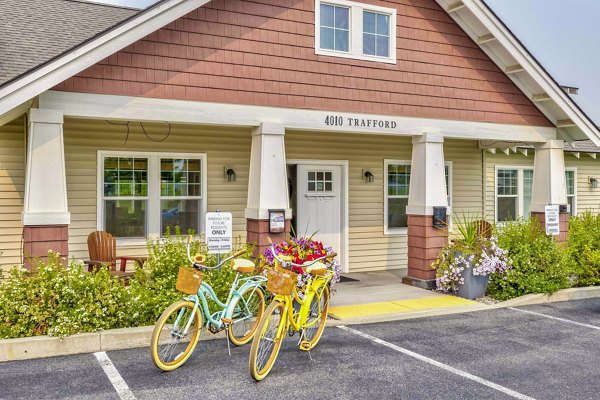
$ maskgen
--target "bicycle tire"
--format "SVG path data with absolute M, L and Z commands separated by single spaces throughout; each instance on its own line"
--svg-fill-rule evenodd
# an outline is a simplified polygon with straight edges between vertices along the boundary
M 160 316 L 153 330 L 150 346 L 151 358 L 156 367 L 164 371 L 171 371 L 183 365 L 191 355 L 197 344 L 202 328 L 202 324 L 203 320 L 201 312 L 198 308 L 194 311 L 194 302 L 181 300 L 170 305 Z M 174 333 L 174 329 L 184 329 L 190 317 L 194 318 L 189 328 L 189 332 L 183 337 L 178 337 L 179 335 Z M 183 312 L 181 321 L 178 323 L 177 327 L 171 326 L 177 319 L 179 312 Z M 167 356 L 176 355 L 173 359 L 167 360 Z M 182 351 L 176 352 L 179 347 L 185 347 Z M 166 337 L 162 336 L 164 334 L 168 335 Z
M 310 327 L 305 328 L 304 334 L 305 340 L 300 345 L 300 349 L 307 351 L 313 349 L 318 343 L 323 333 L 326 323 L 330 297 L 330 293 L 328 285 L 325 285 L 320 297 L 315 293 L 310 302 L 309 307 L 309 313 L 306 324 L 307 325 L 313 323 Z
M 249 360 L 250 375 L 257 381 L 263 380 L 270 372 L 274 364 L 285 336 L 284 331 L 278 340 L 273 336 L 284 327 L 280 326 L 285 324 L 284 313 L 286 305 L 281 302 L 276 300 L 271 303 L 263 315 L 258 325 L 257 331 L 252 342 Z
M 230 340 L 234 345 L 239 346 L 246 344 L 253 338 L 265 308 L 265 301 L 264 294 L 261 288 L 252 287 L 248 287 L 241 295 L 244 299 L 251 315 L 249 319 L 247 314 L 243 311 L 241 316 L 242 320 L 233 319 L 233 323 L 228 327 L 227 332 Z M 240 297 L 234 306 L 240 305 L 245 308 L 246 308 Z M 243 296 L 249 294 L 248 299 Z

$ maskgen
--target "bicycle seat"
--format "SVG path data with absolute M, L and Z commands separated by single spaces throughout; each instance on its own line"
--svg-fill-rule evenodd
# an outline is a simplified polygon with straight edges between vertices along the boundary
M 308 273 L 314 275 L 324 275 L 327 270 L 327 266 L 323 263 L 321 262 L 317 262 L 303 269 Z
M 238 272 L 243 273 L 249 273 L 253 271 L 255 267 L 255 265 L 251 260 L 239 258 L 237 258 L 233 260 L 232 265 L 232 269 Z

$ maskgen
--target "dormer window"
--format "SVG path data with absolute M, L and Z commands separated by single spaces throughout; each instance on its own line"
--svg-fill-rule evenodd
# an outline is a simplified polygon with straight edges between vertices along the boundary
M 356 2 L 341 0 L 315 0 L 315 50 L 316 54 L 390 63 L 396 63 L 396 10 Z

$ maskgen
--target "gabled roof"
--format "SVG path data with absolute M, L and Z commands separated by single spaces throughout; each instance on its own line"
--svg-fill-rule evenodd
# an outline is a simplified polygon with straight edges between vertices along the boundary
M 110 28 L 95 35 L 53 58 L 16 77 L 0 86 L 0 120 L 4 119 L 3 115 L 29 101 L 52 87 L 157 30 L 207 3 L 210 0 L 162 0 L 152 6 L 125 19 Z M 21 29 L 20 35 L 27 36 L 27 32 Z M 19 2 L 28 3 L 24 0 L 19 0 Z M 13 4 L 13 1 L 4 3 Z M 35 0 L 41 2 L 47 0 Z
M 596 126 L 561 88 L 501 21 L 482 0 L 436 0 L 463 29 L 536 105 L 556 126 L 559 132 L 567 141 L 591 139 L 595 144 L 600 146 L 600 132 Z M 97 34 L 68 50 L 7 82 L 0 86 L 0 117 L 63 81 L 153 32 L 205 4 L 211 0 L 163 0 L 150 7 L 127 18 L 111 28 Z M 49 0 L 53 2 L 65 2 L 68 0 Z M 16 0 L 19 2 L 28 3 L 24 0 Z
M 0 86 L 26 73 L 39 65 L 43 64 L 124 20 L 139 12 L 139 10 L 72 0 L 12 0 L 0 2 Z
M 483 0 L 436 0 L 463 29 L 483 50 L 536 105 L 557 128 L 559 133 L 567 142 L 590 139 L 600 147 L 600 131 L 596 125 L 578 106 L 575 102 L 560 86 L 491 9 L 487 6 Z

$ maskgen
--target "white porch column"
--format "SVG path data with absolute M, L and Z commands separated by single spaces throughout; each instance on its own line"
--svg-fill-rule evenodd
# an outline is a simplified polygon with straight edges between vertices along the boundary
M 252 139 L 247 207 L 245 213 L 247 221 L 247 242 L 257 242 L 259 251 L 268 244 L 267 236 L 271 236 L 273 240 L 284 240 L 288 235 L 290 228 L 291 210 L 289 206 L 287 172 L 284 137 L 285 129 L 282 124 L 263 123 L 252 131 Z M 269 234 L 269 209 L 285 210 L 285 232 L 278 234 Z
M 538 218 L 543 226 L 545 223 L 545 205 L 567 205 L 567 194 L 565 174 L 564 153 L 564 140 L 548 140 L 547 142 L 535 146 L 534 166 L 532 192 L 531 212 L 533 216 Z M 560 229 L 561 233 L 558 237 L 559 242 L 566 240 L 568 229 L 568 213 L 565 211 L 560 213 Z
M 27 157 L 24 206 L 22 216 L 22 222 L 24 226 L 24 257 L 45 257 L 48 250 L 53 250 L 68 256 L 68 234 L 67 229 L 70 222 L 70 215 L 68 211 L 63 138 L 63 116 L 62 111 L 37 109 L 30 109 L 27 148 Z
M 433 227 L 433 207 L 448 207 L 447 201 L 443 144 L 444 139 L 442 134 L 425 133 L 421 136 L 414 137 L 413 142 L 409 196 L 406 212 L 408 216 L 408 275 L 404 278 L 404 282 L 420 287 L 433 288 L 435 281 L 435 271 L 431 266 L 442 248 L 447 242 L 447 231 Z

